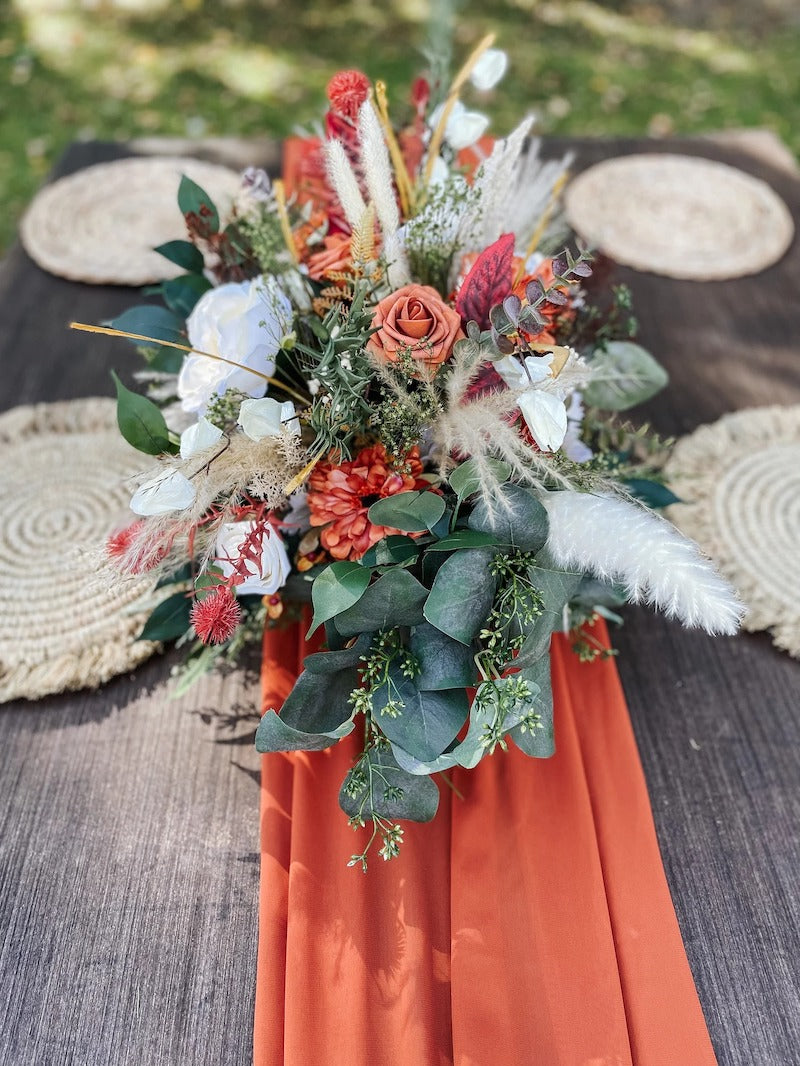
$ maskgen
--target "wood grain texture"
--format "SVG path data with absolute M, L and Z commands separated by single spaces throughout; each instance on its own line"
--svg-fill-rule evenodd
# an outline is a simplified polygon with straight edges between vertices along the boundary
M 78 1066 L 82 1064 L 243 1066 L 250 1062 L 258 876 L 257 761 L 249 740 L 256 687 L 243 670 L 206 680 L 181 701 L 168 700 L 169 655 L 100 690 L 0 708 L 0 1062 L 12 1066 Z M 800 929 L 797 882 L 800 859 L 800 668 L 759 635 L 713 640 L 632 609 L 617 636 L 619 664 L 644 765 L 668 878 L 720 1066 L 796 1066 L 800 1041 Z M 672 386 L 643 412 L 663 434 L 681 434 L 738 407 L 800 400 L 800 249 L 796 241 L 783 261 L 755 279 L 705 284 L 679 282 L 611 267 L 609 281 L 626 281 L 634 292 L 643 341 L 670 369 Z M 66 332 L 71 317 L 95 323 L 118 313 L 137 298 L 133 290 L 82 286 L 46 276 L 16 246 L 0 268 L 0 409 L 36 401 L 112 393 L 109 366 L 129 378 L 137 358 L 126 342 Z M 547 143 L 548 155 L 568 147 L 578 151 L 577 167 L 631 151 L 686 151 L 732 163 L 771 182 L 800 221 L 800 182 L 737 152 L 702 142 L 568 141 Z M 125 154 L 122 146 L 91 144 L 70 148 L 58 173 Z

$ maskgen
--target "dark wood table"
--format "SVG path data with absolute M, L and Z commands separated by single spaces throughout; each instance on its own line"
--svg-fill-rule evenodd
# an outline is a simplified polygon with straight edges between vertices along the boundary
M 258 885 L 258 761 L 252 747 L 257 688 L 247 669 L 208 678 L 181 700 L 170 700 L 168 678 L 174 655 L 166 655 L 100 689 L 0 707 L 0 1062 L 9 1066 L 184 1066 L 244 1066 L 251 1061 Z M 798 1066 L 800 1053 L 800 665 L 774 650 L 766 635 L 713 640 L 633 608 L 615 637 L 621 673 L 645 769 L 668 879 L 720 1066 Z M 672 386 L 642 412 L 662 434 L 682 434 L 735 408 L 800 401 L 800 241 L 780 263 L 757 277 L 722 283 L 678 282 L 621 269 L 613 275 L 633 288 L 643 341 L 669 368 Z M 130 289 L 82 286 L 46 275 L 15 246 L 0 268 L 0 409 L 37 401 L 112 394 L 109 368 L 130 375 L 136 357 L 125 342 L 68 333 L 67 320 L 102 321 L 138 299 Z M 640 151 L 683 151 L 729 162 L 765 179 L 783 196 L 800 226 L 800 182 L 745 155 L 700 141 L 674 142 L 573 140 L 548 143 L 548 154 L 574 147 L 579 169 L 606 157 Z M 57 174 L 126 154 L 123 146 L 94 143 L 71 147 Z

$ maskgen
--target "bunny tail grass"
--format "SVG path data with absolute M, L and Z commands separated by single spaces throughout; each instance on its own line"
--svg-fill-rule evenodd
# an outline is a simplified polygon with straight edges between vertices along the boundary
M 733 634 L 738 630 L 744 609 L 733 590 L 716 572 L 694 542 L 684 537 L 667 521 L 637 505 L 610 495 L 594 495 L 565 490 L 545 494 L 543 501 L 550 516 L 550 531 L 547 546 L 556 564 L 565 568 L 588 571 L 603 579 L 624 584 L 630 601 L 648 604 L 690 627 L 699 627 L 712 634 Z

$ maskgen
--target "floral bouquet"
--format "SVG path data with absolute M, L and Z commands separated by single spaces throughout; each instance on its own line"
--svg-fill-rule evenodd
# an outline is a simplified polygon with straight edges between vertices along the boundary
M 658 477 L 661 443 L 619 414 L 662 388 L 667 375 L 631 338 L 636 328 L 624 289 L 604 293 L 593 281 L 588 251 L 568 244 L 558 199 L 570 160 L 542 162 L 527 118 L 507 138 L 490 140 L 486 117 L 460 100 L 467 91 L 488 92 L 503 75 L 507 58 L 487 38 L 449 85 L 434 76 L 417 79 L 397 125 L 390 119 L 386 86 L 347 70 L 331 79 L 323 129 L 286 143 L 283 182 L 250 168 L 227 218 L 188 177 L 178 191 L 189 237 L 158 249 L 187 272 L 158 288 L 166 306 L 133 307 L 110 325 L 143 348 L 148 399 L 117 382 L 119 427 L 131 444 L 158 459 L 130 500 L 137 519 L 111 538 L 106 553 L 121 573 L 158 572 L 160 589 L 170 585 L 141 636 L 194 641 L 188 672 L 193 675 L 264 627 L 296 622 L 310 600 L 316 647 L 280 712 L 266 710 L 256 734 L 258 751 L 323 750 L 358 728 L 364 745 L 341 787 L 340 803 L 354 827 L 370 823 L 384 859 L 398 854 L 402 819 L 429 821 L 438 809 L 436 774 L 473 766 L 510 741 L 535 758 L 554 752 L 549 646 L 554 630 L 567 632 L 582 659 L 608 653 L 591 628 L 625 600 L 643 601 L 711 632 L 734 632 L 740 604 L 696 548 L 653 510 L 674 499 Z M 350 863 L 366 865 L 366 849 Z

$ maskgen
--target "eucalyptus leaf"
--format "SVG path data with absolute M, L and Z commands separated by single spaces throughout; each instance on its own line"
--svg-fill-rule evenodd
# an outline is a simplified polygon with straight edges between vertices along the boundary
M 423 620 L 423 606 L 428 595 L 428 590 L 405 569 L 395 568 L 385 573 L 367 589 L 354 605 L 335 617 L 334 623 L 338 632 L 345 637 L 394 627 L 415 625 Z M 359 567 L 360 573 L 370 575 L 370 570 Z
M 538 688 L 535 704 L 535 709 L 540 718 L 539 726 L 532 730 L 518 725 L 510 730 L 510 736 L 518 747 L 529 756 L 537 758 L 549 758 L 555 753 L 553 714 L 553 698 L 549 655 L 539 661 L 535 666 L 522 671 L 522 675 Z
M 398 493 L 382 498 L 371 505 L 368 511 L 369 521 L 375 525 L 401 530 L 407 532 L 419 532 L 433 527 L 444 514 L 446 504 L 442 496 L 430 491 L 423 490 Z
M 404 676 L 395 665 L 389 668 L 389 681 L 373 693 L 374 721 L 387 738 L 421 761 L 437 759 L 454 739 L 466 720 L 469 710 L 469 703 L 466 691 L 460 688 L 443 691 L 420 691 L 414 681 Z M 402 710 L 394 716 L 386 711 L 387 705 L 395 702 L 403 704 Z
M 307 638 L 324 622 L 348 610 L 363 596 L 371 579 L 371 572 L 356 562 L 342 561 L 332 563 L 319 574 L 312 585 L 312 600 L 314 611 L 311 627 L 308 632 Z
M 304 663 L 304 670 L 316 674 L 324 675 L 338 672 L 343 669 L 357 666 L 361 658 L 368 650 L 372 639 L 370 634 L 363 634 L 351 646 L 337 650 L 323 651 L 306 656 Z
M 352 718 L 353 711 L 349 701 L 351 693 L 359 686 L 359 673 L 353 666 L 330 673 L 325 673 L 303 670 L 292 690 L 283 703 L 280 713 L 281 720 L 286 725 L 305 734 L 324 734 L 333 736 L 342 725 Z
M 112 375 L 117 393 L 117 421 L 122 436 L 136 449 L 150 455 L 158 455 L 175 452 L 177 448 L 170 439 L 168 428 L 161 410 L 151 401 L 143 396 L 126 388 L 113 370 Z
M 275 711 L 269 710 L 262 718 L 256 733 L 255 744 L 256 750 L 262 753 L 302 750 L 323 750 L 332 746 L 353 731 L 354 725 L 351 719 L 330 733 L 306 733 L 288 726 Z
M 493 534 L 467 529 L 455 531 L 441 540 L 427 546 L 426 550 L 430 552 L 448 552 L 465 548 L 497 546 L 498 540 Z
M 459 499 L 463 499 L 478 491 L 481 487 L 482 479 L 479 472 L 479 468 L 474 459 L 468 459 L 453 470 L 448 479 L 450 486 L 457 495 Z M 486 464 L 500 483 L 506 482 L 511 474 L 511 468 L 509 464 L 501 460 L 491 458 L 486 460 Z
M 339 796 L 340 806 L 349 818 L 368 820 L 373 813 L 390 821 L 401 820 L 428 822 L 434 817 L 438 808 L 439 794 L 436 784 L 428 777 L 411 775 L 400 767 L 392 752 L 383 748 L 372 748 L 366 754 L 357 771 L 360 775 L 361 787 L 354 787 L 354 771 L 347 775 Z
M 479 501 L 470 515 L 468 524 L 471 529 L 488 533 L 494 536 L 499 543 L 511 545 L 524 551 L 539 551 L 544 545 L 548 535 L 549 525 L 547 511 L 533 492 L 520 485 L 511 483 L 502 486 L 492 514 L 484 500 Z
M 608 411 L 624 411 L 649 399 L 665 387 L 669 380 L 666 370 L 642 347 L 629 341 L 610 341 L 592 360 L 593 367 L 602 370 L 602 380 L 600 373 L 591 380 L 583 391 L 583 398 L 586 404 Z
M 448 557 L 437 573 L 424 609 L 424 617 L 440 631 L 465 645 L 469 645 L 481 629 L 493 603 L 496 582 L 489 569 L 489 564 L 493 556 L 491 549 L 464 549 Z
M 530 666 L 548 654 L 553 630 L 561 626 L 564 610 L 579 587 L 583 574 L 561 570 L 555 566 L 547 553 L 543 551 L 537 558 L 537 565 L 528 571 L 529 579 L 542 595 L 544 612 L 535 619 L 517 656 L 508 664 L 521 668 Z
M 420 548 L 411 537 L 391 535 L 381 540 L 371 548 L 358 560 L 359 564 L 366 567 L 383 566 L 406 563 L 417 558 Z
M 149 350 L 147 356 L 148 369 L 162 373 L 176 375 L 180 372 L 186 353 L 174 348 L 166 346 L 161 346 Z
M 425 621 L 411 630 L 409 645 L 409 650 L 419 664 L 420 672 L 415 679 L 416 687 L 423 691 L 443 690 L 470 687 L 474 682 L 476 670 L 471 649 L 462 643 L 451 638 L 429 623 Z

